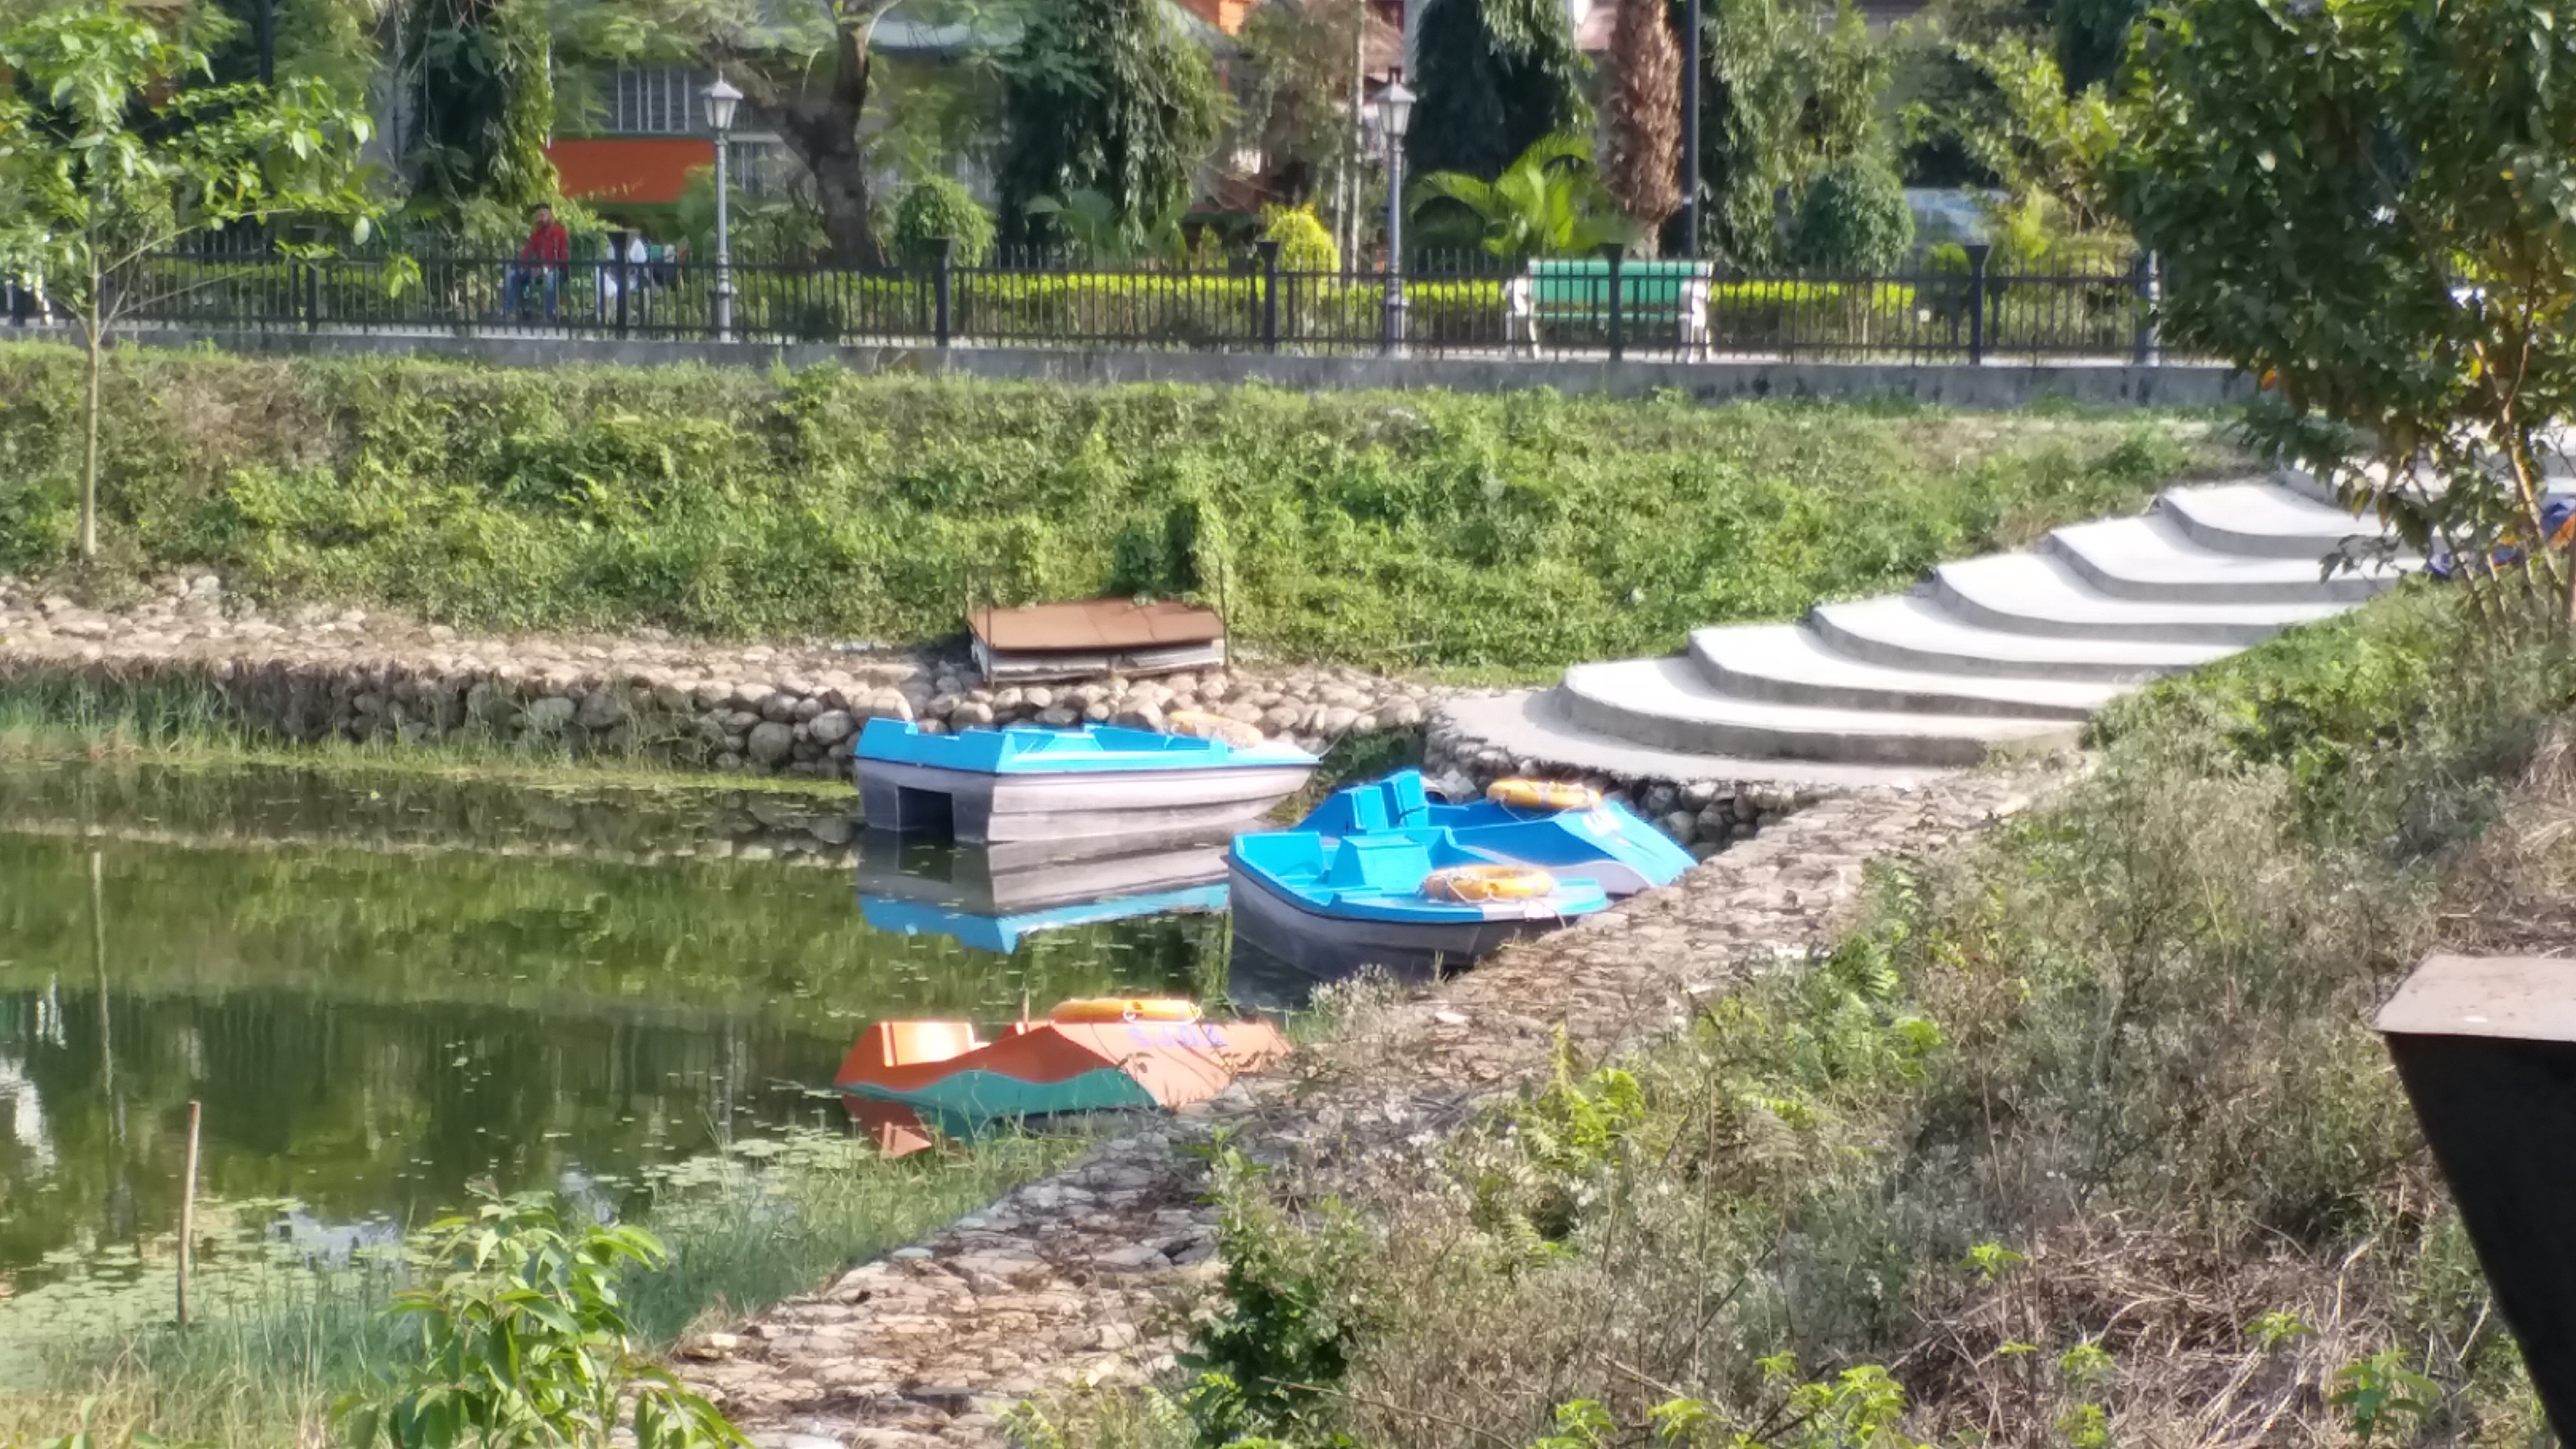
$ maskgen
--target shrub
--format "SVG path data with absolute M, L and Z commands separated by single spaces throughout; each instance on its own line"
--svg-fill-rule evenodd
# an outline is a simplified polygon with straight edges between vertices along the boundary
M 1310 205 L 1294 207 L 1265 207 L 1262 239 L 1280 243 L 1280 267 L 1283 272 L 1309 274 L 1337 274 L 1342 266 L 1338 248 Z
M 1896 269 L 1913 246 L 1914 222 L 1899 179 L 1879 160 L 1855 157 L 1836 164 L 1812 179 L 1797 216 L 1791 257 L 1799 266 L 1880 275 Z
M 953 262 L 960 266 L 978 266 L 990 258 L 994 240 L 994 219 L 961 184 L 945 176 L 931 175 L 921 178 L 905 191 L 898 205 L 894 223 L 894 243 L 897 256 L 907 267 L 926 268 L 936 264 L 940 240 L 954 240 Z

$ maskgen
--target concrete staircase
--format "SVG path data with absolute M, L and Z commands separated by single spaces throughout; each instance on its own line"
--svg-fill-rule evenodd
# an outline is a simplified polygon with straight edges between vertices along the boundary
M 2304 477 L 2172 488 L 2146 514 L 2061 527 L 2031 551 L 1942 564 L 1910 594 L 1817 606 L 1803 622 L 1700 629 L 1680 656 L 1576 665 L 1553 690 L 1453 700 L 1440 719 L 1452 754 L 1481 752 L 1563 770 L 1640 778 L 1799 782 L 1825 786 L 1903 782 L 1981 761 L 1992 751 L 2047 750 L 2075 744 L 2085 718 L 2122 691 L 2260 642 L 2282 628 L 2339 614 L 2394 584 L 2410 562 L 2321 577 L 2321 561 L 2372 528 L 2329 502 Z

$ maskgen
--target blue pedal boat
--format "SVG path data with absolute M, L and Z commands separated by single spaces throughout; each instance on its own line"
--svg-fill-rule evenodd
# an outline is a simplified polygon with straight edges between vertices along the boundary
M 1615 899 L 1674 882 L 1697 863 L 1688 851 L 1621 803 L 1604 801 L 1587 809 L 1543 809 L 1485 800 L 1455 804 L 1433 798 L 1419 770 L 1405 770 L 1371 783 L 1335 791 L 1293 828 L 1336 839 L 1391 830 L 1445 829 L 1462 848 L 1505 861 L 1592 879 Z
M 1581 876 L 1555 877 L 1529 896 L 1474 900 L 1436 899 L 1424 893 L 1434 872 L 1512 869 L 1487 852 L 1463 847 L 1449 829 L 1427 828 L 1330 837 L 1302 829 L 1240 837 L 1228 848 L 1229 891 L 1236 932 L 1271 956 L 1320 979 L 1334 979 L 1372 965 L 1409 978 L 1471 963 L 1513 939 L 1554 929 L 1575 918 L 1607 909 L 1610 897 L 1598 882 Z
M 906 721 L 869 720 L 853 752 L 865 823 L 872 829 L 936 836 L 978 846 L 1045 842 L 1056 846 L 1143 833 L 1173 839 L 1195 835 L 1213 842 L 1246 825 L 1304 785 L 1318 764 L 1317 757 L 1282 741 L 1241 748 L 1226 742 L 1103 725 L 1061 730 L 1028 726 L 929 735 Z

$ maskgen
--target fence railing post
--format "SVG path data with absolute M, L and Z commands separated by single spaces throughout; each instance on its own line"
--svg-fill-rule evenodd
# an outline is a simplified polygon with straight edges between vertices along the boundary
M 305 329 L 309 333 L 318 331 L 321 315 L 321 268 L 319 263 L 310 262 L 303 264 Z
M 1968 361 L 1971 366 L 1982 365 L 1986 348 L 1986 309 L 1988 266 L 1992 248 L 1989 243 L 1974 243 L 1965 247 L 1970 266 L 1968 297 L 1969 323 Z
M 629 337 L 631 320 L 630 307 L 630 296 L 640 280 L 640 268 L 632 267 L 625 260 L 623 247 L 619 245 L 612 233 L 612 260 L 609 273 L 616 280 L 616 335 L 622 340 Z
M 1610 359 L 1615 362 L 1623 359 L 1625 344 L 1624 334 L 1623 275 L 1624 245 L 1610 242 L 1602 247 L 1602 254 L 1607 264 L 1608 294 L 1608 345 Z
M 1259 325 L 1260 342 L 1265 352 L 1274 353 L 1278 350 L 1279 330 L 1279 298 L 1281 242 L 1275 239 L 1263 239 L 1255 244 L 1262 265 L 1262 280 Z
M 955 239 L 939 238 L 935 255 L 934 298 L 934 329 L 935 345 L 943 350 L 950 347 L 953 333 L 954 271 Z
M 2140 366 L 2161 366 L 2161 351 L 2156 329 L 2155 313 L 2160 302 L 2160 273 L 2155 254 L 2151 251 L 2141 251 L 2135 265 L 2136 315 L 2134 346 L 2134 362 Z

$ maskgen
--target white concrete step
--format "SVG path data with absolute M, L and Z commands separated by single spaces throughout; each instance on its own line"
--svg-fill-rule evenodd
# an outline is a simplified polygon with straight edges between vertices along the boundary
M 1755 625 L 1703 629 L 1691 634 L 1689 652 L 1704 679 L 1717 691 L 1742 698 L 1781 704 L 1844 710 L 2081 721 L 2123 690 L 2122 684 L 1913 670 L 1874 664 L 1838 651 L 1812 630 L 1795 625 Z
M 1558 706 L 1571 724 L 1649 748 L 1686 752 L 1897 765 L 1967 766 L 1979 763 L 1993 750 L 2045 750 L 2075 745 L 2082 725 L 2065 720 L 1903 713 L 1796 706 L 1744 698 L 1713 688 L 1687 656 L 1575 665 L 1558 687 Z
M 1882 597 L 1817 606 L 1807 623 L 1830 648 L 1867 663 L 1910 671 L 2003 678 L 2085 681 L 2101 684 L 2136 684 L 2205 663 L 2233 652 L 2230 646 L 2059 637 L 1993 629 L 1967 623 L 1931 598 L 1920 594 Z
M 2269 480 L 2172 488 L 2159 497 L 2157 511 L 2168 514 L 2193 541 L 2217 551 L 2316 563 L 2351 539 L 2375 537 L 2382 531 L 2376 520 L 2356 517 L 2340 508 Z
M 2017 552 L 1936 566 L 1930 590 L 1943 607 L 1967 622 L 1994 629 L 2066 637 L 2245 647 L 2262 641 L 2285 627 L 2332 616 L 2350 606 L 2337 603 L 2214 604 L 2157 602 L 2116 598 L 2095 589 L 2062 560 L 2046 554 Z
M 2320 562 L 2222 551 L 2199 544 L 2169 513 L 2110 519 L 2058 528 L 2040 546 L 2066 563 L 2094 589 L 2117 598 L 2154 602 L 2237 603 L 2361 603 L 2397 584 L 2402 569 L 2377 561 L 2361 571 L 2341 570 L 2322 576 Z
M 1833 791 L 1874 787 L 1911 787 L 1944 773 L 1937 767 L 1811 761 L 1665 750 L 1603 735 L 1570 722 L 1562 713 L 1558 691 L 1551 689 L 1455 698 L 1442 706 L 1441 716 L 1466 741 L 1507 754 L 1517 770 L 1523 761 L 1540 773 L 1598 774 L 1641 779 L 1771 785 L 1797 790 Z

